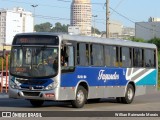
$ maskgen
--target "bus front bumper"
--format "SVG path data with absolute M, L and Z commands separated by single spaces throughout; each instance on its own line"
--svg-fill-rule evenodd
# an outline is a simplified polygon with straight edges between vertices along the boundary
M 56 100 L 55 94 L 55 90 L 46 91 L 42 91 L 28 90 L 21 90 L 9 88 L 9 96 L 10 98 L 14 98 L 19 99 L 19 98 L 30 99 L 45 100 Z

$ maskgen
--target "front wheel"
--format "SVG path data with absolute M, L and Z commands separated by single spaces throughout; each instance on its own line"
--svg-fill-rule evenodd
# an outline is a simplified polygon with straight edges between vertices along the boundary
M 30 100 L 30 104 L 31 102 L 32 106 L 37 107 L 41 107 L 43 105 L 44 101 L 45 100 Z
M 75 101 L 74 99 L 71 103 L 74 108 L 82 108 L 86 102 L 87 98 L 87 93 L 86 89 L 82 86 L 79 86 L 77 90 Z
M 132 103 L 132 102 L 134 98 L 135 92 L 134 88 L 130 83 L 127 87 L 127 88 L 126 92 L 125 97 L 123 97 L 121 98 L 123 103 L 128 104 Z

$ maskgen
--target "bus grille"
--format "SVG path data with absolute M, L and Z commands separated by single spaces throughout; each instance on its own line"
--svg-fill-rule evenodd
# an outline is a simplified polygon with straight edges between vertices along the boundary
M 16 79 L 19 83 L 27 85 L 42 85 L 46 83 L 48 81 L 44 80 L 26 80 L 20 79 Z
M 40 92 L 23 92 L 24 96 L 39 96 Z

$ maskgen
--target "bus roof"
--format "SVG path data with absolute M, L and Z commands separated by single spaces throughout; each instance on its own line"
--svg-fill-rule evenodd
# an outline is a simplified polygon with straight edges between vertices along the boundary
M 67 40 L 80 42 L 95 43 L 103 44 L 114 45 L 126 46 L 131 47 L 137 47 L 148 48 L 152 48 L 156 49 L 157 48 L 155 44 L 149 43 L 135 42 L 128 40 L 118 39 L 106 38 L 102 38 L 87 36 L 76 35 L 72 35 L 61 33 L 45 32 L 34 32 L 30 33 L 24 33 L 18 34 L 15 36 L 24 35 L 46 35 L 55 36 L 59 36 L 61 41 L 63 40 Z

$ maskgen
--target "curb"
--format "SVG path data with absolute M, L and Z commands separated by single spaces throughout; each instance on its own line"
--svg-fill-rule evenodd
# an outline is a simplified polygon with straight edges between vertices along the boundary
M 2 93 L 0 93 L 0 99 L 3 98 L 9 98 L 8 94 Z

